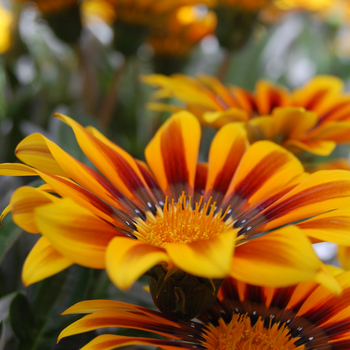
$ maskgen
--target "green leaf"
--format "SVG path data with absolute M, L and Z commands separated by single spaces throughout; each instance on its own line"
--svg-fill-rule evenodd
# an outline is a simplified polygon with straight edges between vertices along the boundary
M 31 344 L 35 335 L 35 318 L 28 300 L 24 293 L 18 293 L 12 301 L 10 305 L 10 323 L 13 331 L 19 339 L 22 344 Z
M 5 255 L 17 240 L 21 234 L 23 232 L 21 228 L 16 225 L 12 220 L 11 216 L 7 215 L 2 222 L 2 225 L 0 231 L 0 263 L 1 263 Z

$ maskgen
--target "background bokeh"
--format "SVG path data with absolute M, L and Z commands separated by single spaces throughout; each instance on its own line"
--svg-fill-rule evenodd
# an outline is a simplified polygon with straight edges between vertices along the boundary
M 199 73 L 213 74 L 223 82 L 252 90 L 259 79 L 267 79 L 292 89 L 300 86 L 317 74 L 333 75 L 341 78 L 349 91 L 350 79 L 350 6 L 348 0 L 270 0 L 219 0 L 215 1 L 177 0 L 54 0 L 20 1 L 0 0 L 0 162 L 15 162 L 15 146 L 26 136 L 35 132 L 40 132 L 58 144 L 79 160 L 89 162 L 80 150 L 70 129 L 53 117 L 53 112 L 60 112 L 70 116 L 83 125 L 93 125 L 135 157 L 143 160 L 143 150 L 161 123 L 169 116 L 168 112 L 151 110 L 146 107 L 155 89 L 139 81 L 141 75 L 182 73 L 194 76 Z M 124 300 L 152 307 L 151 298 L 143 288 L 142 278 L 128 293 L 119 292 L 109 281 L 105 272 L 75 266 L 55 276 L 27 288 L 21 283 L 21 270 L 24 260 L 37 238 L 34 234 L 22 234 L 9 215 L 3 220 L 0 233 L 0 349 L 77 349 L 95 335 L 89 334 L 66 339 L 55 345 L 58 333 L 72 321 L 71 317 L 59 316 L 67 307 L 83 299 L 102 298 Z M 14 189 L 26 183 L 36 186 L 41 182 L 33 178 L 1 177 L 0 182 L 0 209 L 5 208 Z M 334 262 L 336 246 L 319 245 L 316 250 L 326 262 Z M 202 151 L 204 155 L 215 131 L 209 128 L 203 130 L 205 136 Z M 348 151 L 341 150 L 343 155 L 348 156 Z

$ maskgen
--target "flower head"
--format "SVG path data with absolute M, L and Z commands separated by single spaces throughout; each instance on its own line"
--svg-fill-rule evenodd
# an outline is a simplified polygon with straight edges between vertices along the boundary
M 231 122 L 242 122 L 247 130 L 250 143 L 259 140 L 271 140 L 297 153 L 301 150 L 324 156 L 329 155 L 338 143 L 350 142 L 350 97 L 342 92 L 343 84 L 341 80 L 335 77 L 327 76 L 319 76 L 312 79 L 308 84 L 291 92 L 282 87 L 266 81 L 258 81 L 254 94 L 235 86 L 224 87 L 215 77 L 204 75 L 194 78 L 183 75 L 175 75 L 168 77 L 157 75 L 143 76 L 143 81 L 158 88 L 154 96 L 155 99 L 174 97 L 184 104 L 186 109 L 194 113 L 203 124 L 219 127 Z M 152 104 L 153 108 L 166 108 L 166 106 L 158 104 Z M 180 107 L 171 107 L 174 111 Z
M 314 253 L 309 239 L 332 241 L 344 245 L 350 245 L 349 228 L 349 211 L 344 207 L 350 205 L 350 174 L 343 170 L 317 172 L 311 175 L 305 173 L 301 164 L 291 153 L 270 141 L 261 141 L 249 146 L 245 130 L 240 124 L 228 124 L 219 131 L 211 144 L 208 163 L 198 163 L 200 125 L 196 118 L 188 112 L 179 112 L 171 117 L 158 131 L 145 150 L 146 163 L 137 160 L 91 127 L 86 129 L 67 116 L 56 115 L 63 121 L 72 127 L 80 147 L 99 172 L 79 162 L 41 134 L 29 135 L 16 148 L 16 156 L 26 164 L 0 164 L 0 175 L 39 176 L 47 183 L 39 188 L 22 187 L 15 191 L 4 214 L 11 210 L 15 222 L 27 232 L 41 233 L 42 237 L 30 253 L 24 265 L 23 278 L 25 284 L 33 283 L 54 274 L 75 263 L 88 267 L 106 269 L 111 279 L 119 288 L 127 289 L 148 269 L 155 289 L 154 298 L 158 298 L 163 288 L 161 282 L 180 283 L 175 272 L 179 269 L 198 279 L 222 279 L 230 275 L 247 282 L 261 285 L 284 286 L 310 279 L 315 279 L 336 291 L 337 287 Z
M 350 321 L 350 306 L 349 302 L 350 290 L 350 272 L 337 272 L 335 278 L 343 288 L 343 293 L 339 298 L 333 295 L 323 287 L 311 282 L 306 282 L 287 288 L 256 287 L 233 279 L 227 279 L 221 288 L 217 299 L 209 311 L 199 317 L 199 321 L 180 321 L 151 310 L 135 305 L 105 300 L 94 300 L 81 302 L 66 310 L 64 314 L 89 314 L 69 326 L 61 332 L 59 339 L 68 336 L 106 327 L 115 327 L 140 329 L 150 333 L 147 338 L 121 336 L 110 334 L 101 334 L 81 349 L 86 350 L 105 350 L 127 345 L 153 345 L 167 350 L 182 349 L 190 349 L 213 350 L 217 349 L 242 350 L 291 350 L 314 349 L 344 350 L 349 349 L 350 337 L 348 329 Z M 157 339 L 152 333 L 167 337 L 167 339 Z

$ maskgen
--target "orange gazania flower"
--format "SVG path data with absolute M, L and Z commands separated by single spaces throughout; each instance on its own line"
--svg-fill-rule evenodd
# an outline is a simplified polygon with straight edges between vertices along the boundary
M 155 55 L 169 57 L 186 57 L 197 42 L 205 36 L 213 33 L 216 25 L 216 16 L 211 10 L 203 13 L 195 6 L 184 6 L 173 12 L 167 18 L 163 23 L 153 23 L 152 27 L 151 34 L 148 40 L 149 44 L 155 49 Z
M 158 131 L 145 150 L 147 164 L 135 159 L 92 127 L 86 129 L 67 116 L 56 116 L 72 127 L 80 147 L 100 173 L 78 161 L 41 134 L 29 135 L 16 148 L 16 156 L 26 164 L 0 164 L 0 174 L 15 176 L 39 176 L 47 183 L 39 188 L 22 187 L 15 191 L 3 215 L 12 210 L 13 220 L 26 231 L 33 233 L 41 232 L 42 236 L 29 254 L 23 269 L 23 279 L 26 286 L 56 273 L 75 263 L 92 268 L 106 269 L 113 282 L 120 288 L 127 289 L 143 274 L 158 263 L 165 270 L 175 267 L 200 278 L 223 278 L 230 275 L 246 282 L 262 285 L 283 286 L 314 278 L 335 288 L 312 249 L 309 239 L 332 241 L 344 245 L 350 245 L 349 224 L 349 211 L 343 207 L 350 205 L 350 173 L 343 170 L 323 171 L 310 175 L 305 173 L 301 164 L 294 156 L 283 148 L 269 141 L 262 141 L 249 146 L 244 128 L 236 124 L 228 124 L 219 131 L 211 144 L 208 163 L 197 163 L 200 138 L 200 124 L 194 116 L 185 111 L 173 115 Z M 278 228 L 296 222 L 297 226 Z
M 203 124 L 219 128 L 229 122 L 239 122 L 244 123 L 250 142 L 264 139 L 273 141 L 297 153 L 301 150 L 324 156 L 329 155 L 338 143 L 350 142 L 350 96 L 342 92 L 343 84 L 340 79 L 330 76 L 319 76 L 312 79 L 308 84 L 291 92 L 281 86 L 275 85 L 267 81 L 258 81 L 254 94 L 235 86 L 224 87 L 214 76 L 200 75 L 196 78 L 178 74 L 170 77 L 159 75 L 144 76 L 143 81 L 157 88 L 154 98 L 174 97 L 186 106 L 180 108 L 185 108 L 195 114 Z M 181 107 L 158 104 L 150 104 L 151 108 L 177 110 Z
M 182 349 L 187 350 L 201 349 L 205 350 L 227 349 L 258 350 L 262 349 L 277 350 L 301 350 L 311 349 L 350 350 L 349 326 L 350 322 L 350 272 L 339 272 L 335 278 L 343 288 L 343 293 L 339 298 L 333 295 L 323 287 L 311 282 L 305 282 L 293 287 L 282 288 L 257 287 L 232 279 L 227 279 L 221 288 L 217 299 L 209 311 L 199 317 L 199 321 L 180 321 L 157 312 L 139 306 L 116 301 L 96 300 L 80 302 L 67 310 L 62 314 L 89 314 L 69 326 L 61 332 L 59 339 L 72 335 L 106 327 L 118 327 L 132 329 L 139 329 L 149 332 L 148 337 L 124 336 L 109 334 L 100 335 L 84 346 L 81 350 L 102 350 L 113 349 L 127 345 L 149 345 L 168 350 Z M 154 333 L 167 338 L 159 339 Z
M 139 25 L 152 25 L 153 22 L 167 16 L 182 6 L 190 6 L 200 4 L 200 3 L 209 5 L 213 3 L 213 0 L 153 0 L 149 1 L 137 0 L 126 1 L 118 0 L 102 0 L 111 4 L 115 9 L 117 17 L 117 20 L 127 23 Z

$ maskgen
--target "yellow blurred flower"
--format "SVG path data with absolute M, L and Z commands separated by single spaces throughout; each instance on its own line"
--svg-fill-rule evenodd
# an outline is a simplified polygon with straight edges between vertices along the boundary
M 155 51 L 155 55 L 175 57 L 184 57 L 189 53 L 194 44 L 195 44 L 206 35 L 213 33 L 216 25 L 216 17 L 214 13 L 210 11 L 202 12 L 195 6 L 185 6 L 170 15 L 165 21 L 153 26 L 148 42 L 151 44 Z
M 273 5 L 280 9 L 285 11 L 292 10 L 300 10 L 315 11 L 319 11 L 327 9 L 334 4 L 334 0 L 274 0 Z
M 254 94 L 235 86 L 224 87 L 214 76 L 200 75 L 196 78 L 183 75 L 174 75 L 170 77 L 159 75 L 143 76 L 143 81 L 157 88 L 154 99 L 173 97 L 183 103 L 185 107 L 169 106 L 151 103 L 150 107 L 154 109 L 169 109 L 173 111 L 185 108 L 195 114 L 203 124 L 218 128 L 230 122 L 240 122 L 244 124 L 251 143 L 260 140 L 271 140 L 297 153 L 301 150 L 324 156 L 328 155 L 333 151 L 337 144 L 350 142 L 350 95 L 343 93 L 343 84 L 340 79 L 330 76 L 317 76 L 304 86 L 291 92 L 281 86 L 275 85 L 267 81 L 258 81 Z
M 11 45 L 11 26 L 13 19 L 13 17 L 10 11 L 6 10 L 5 8 L 0 5 L 0 54 L 7 52 Z
M 213 3 L 213 0 L 132 0 L 128 1 L 118 0 L 104 0 L 111 4 L 115 8 L 117 16 L 117 20 L 128 23 L 140 25 L 150 25 L 161 18 L 167 16 L 180 7 L 185 6 L 189 6 L 199 4 L 205 4 L 209 5 Z
M 115 21 L 116 17 L 115 9 L 111 4 L 106 1 L 100 0 L 84 0 L 81 5 L 81 9 L 83 16 L 84 20 L 89 21 L 93 21 L 97 19 L 102 19 L 106 24 L 111 24 Z

